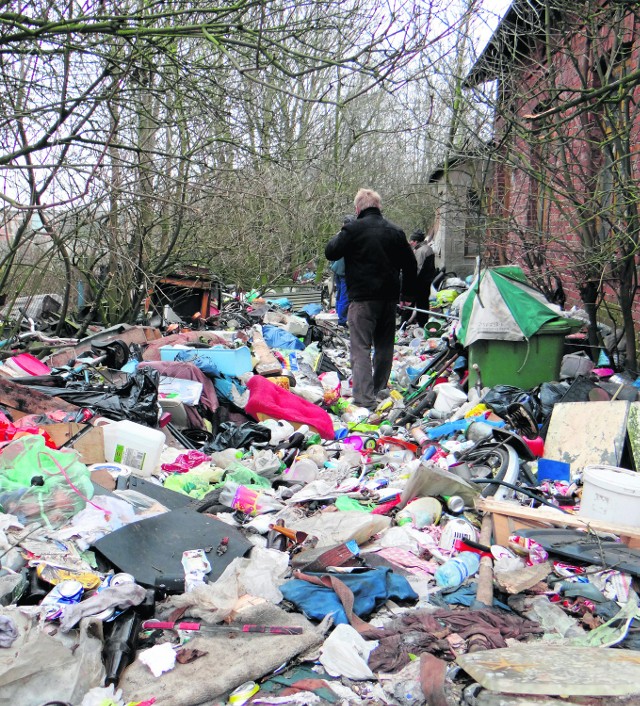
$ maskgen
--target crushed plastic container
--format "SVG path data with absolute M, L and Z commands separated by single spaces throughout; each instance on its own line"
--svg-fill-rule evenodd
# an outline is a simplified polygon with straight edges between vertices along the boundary
M 165 436 L 162 431 L 151 428 L 126 420 L 103 425 L 105 459 L 109 462 L 121 463 L 132 468 L 137 475 L 146 476 L 151 475 L 158 465 L 165 440 Z

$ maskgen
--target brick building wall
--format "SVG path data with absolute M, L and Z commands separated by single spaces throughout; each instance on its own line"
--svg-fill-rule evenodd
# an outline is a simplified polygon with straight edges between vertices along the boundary
M 624 92 L 630 99 L 618 119 L 616 112 L 621 106 L 608 94 L 609 102 L 593 101 L 588 110 L 580 103 L 562 112 L 533 120 L 527 116 L 540 115 L 579 96 L 578 90 L 598 89 L 602 84 L 601 74 L 608 74 L 609 83 L 623 79 L 640 66 L 640 12 L 633 6 L 614 32 L 604 14 L 599 34 L 588 36 L 581 15 L 562 12 L 560 25 L 548 44 L 544 33 L 532 33 L 521 46 L 517 60 L 505 56 L 499 71 L 487 73 L 487 78 L 500 77 L 495 126 L 496 151 L 492 182 L 487 197 L 488 220 L 487 239 L 489 252 L 496 263 L 520 264 L 542 288 L 552 290 L 560 278 L 567 298 L 567 304 L 583 307 L 584 287 L 597 251 L 614 261 L 621 256 L 615 249 L 607 251 L 612 241 L 611 234 L 624 227 L 623 219 L 617 219 L 614 210 L 620 195 L 609 183 L 616 183 L 612 170 L 624 165 L 629 172 L 629 194 L 640 193 L 640 106 L 640 81 L 625 83 Z M 607 301 L 616 309 L 615 279 L 608 286 L 606 273 L 603 281 Z M 640 324 L 640 299 L 637 295 L 632 304 L 635 322 Z M 619 134 L 625 135 L 619 147 L 609 148 Z M 607 319 L 605 307 L 600 306 L 599 317 Z M 638 231 L 625 234 L 637 242 Z M 585 242 L 594 242 L 593 249 L 585 248 Z M 553 92 L 554 87 L 569 90 Z M 628 155 L 623 151 L 628 140 Z

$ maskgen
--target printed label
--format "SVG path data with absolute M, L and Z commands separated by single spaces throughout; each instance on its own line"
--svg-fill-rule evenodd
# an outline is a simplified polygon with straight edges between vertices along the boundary
M 253 515 L 257 514 L 258 493 L 244 486 L 239 486 L 236 492 L 231 506 L 236 510 L 248 515 Z
M 120 444 L 117 444 L 115 451 L 114 460 L 115 462 L 124 464 L 140 470 L 143 466 L 146 457 L 146 453 L 136 449 L 130 448 Z

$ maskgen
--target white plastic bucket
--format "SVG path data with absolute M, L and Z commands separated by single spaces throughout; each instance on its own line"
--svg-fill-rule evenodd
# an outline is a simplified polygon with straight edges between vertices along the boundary
M 433 388 L 437 395 L 434 405 L 434 409 L 445 412 L 452 411 L 467 401 L 467 395 L 457 387 L 450 383 L 442 383 L 437 385 Z
M 583 491 L 579 515 L 582 517 L 611 522 L 612 524 L 625 525 L 640 527 L 640 473 L 616 467 L 603 465 L 586 466 L 583 475 Z
M 137 475 L 144 476 L 150 476 L 158 466 L 166 436 L 162 431 L 150 428 L 130 421 L 126 420 L 103 425 L 105 461 L 121 463 L 132 468 L 132 472 Z

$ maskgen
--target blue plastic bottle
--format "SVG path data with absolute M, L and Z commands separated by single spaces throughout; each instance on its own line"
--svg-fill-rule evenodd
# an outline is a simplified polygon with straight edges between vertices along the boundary
M 435 578 L 437 585 L 446 591 L 458 588 L 468 577 L 473 575 L 478 571 L 480 562 L 480 556 L 473 552 L 462 552 L 455 557 L 449 560 L 435 571 Z

